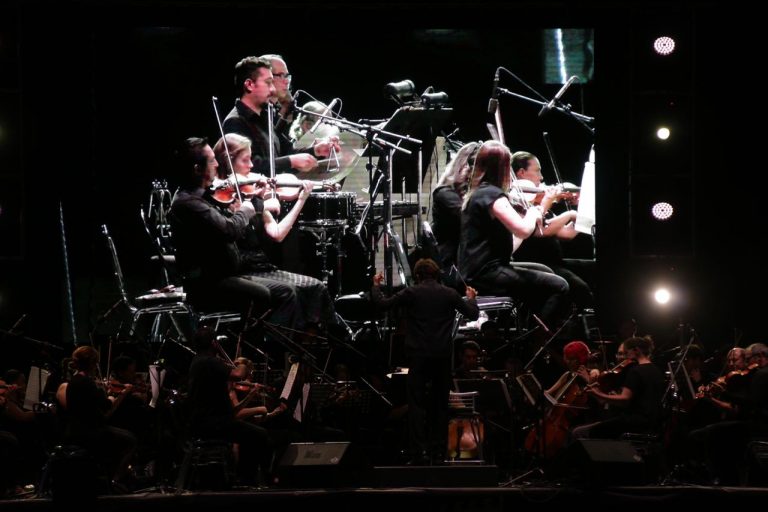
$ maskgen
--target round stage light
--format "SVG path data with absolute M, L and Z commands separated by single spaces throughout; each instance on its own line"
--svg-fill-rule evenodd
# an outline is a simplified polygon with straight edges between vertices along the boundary
M 663 221 L 668 219 L 672 216 L 674 212 L 674 208 L 670 203 L 664 202 L 658 202 L 653 205 L 651 209 L 651 213 L 653 217 L 657 220 Z
M 658 288 L 654 293 L 654 298 L 657 303 L 661 305 L 666 305 L 671 299 L 671 294 L 667 289 L 663 288 Z
M 669 55 L 674 52 L 675 48 L 675 41 L 673 38 L 666 36 L 663 36 L 656 38 L 653 44 L 655 50 L 657 54 L 664 56 Z
M 657 129 L 656 136 L 661 140 L 666 140 L 670 138 L 671 132 L 668 127 L 661 127 Z

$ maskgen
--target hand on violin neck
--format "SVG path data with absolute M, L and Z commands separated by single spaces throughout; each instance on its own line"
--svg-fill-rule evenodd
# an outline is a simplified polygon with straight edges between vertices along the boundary
M 312 191 L 313 187 L 313 183 L 307 180 L 303 180 L 301 183 L 302 187 L 299 195 L 298 200 L 303 202 L 309 197 Z

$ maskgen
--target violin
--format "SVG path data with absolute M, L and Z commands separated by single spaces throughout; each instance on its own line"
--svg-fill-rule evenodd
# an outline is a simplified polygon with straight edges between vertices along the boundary
M 700 399 L 712 397 L 717 398 L 723 391 L 730 390 L 743 386 L 746 382 L 747 377 L 760 368 L 759 363 L 754 363 L 742 370 L 734 370 L 723 376 L 719 377 L 712 382 L 704 386 L 700 386 L 695 396 L 696 399 Z
M 515 179 L 512 185 L 510 191 L 512 203 L 519 202 L 526 202 L 535 205 L 541 204 L 543 198 L 546 192 L 546 185 L 536 186 L 532 181 L 525 179 Z M 580 188 L 570 183 L 556 185 L 557 191 L 554 200 L 556 202 L 563 200 L 572 205 L 577 204 L 580 191 Z
M 144 394 L 147 392 L 147 388 L 146 384 L 142 383 L 138 383 L 130 384 L 120 382 L 115 379 L 110 379 L 112 380 L 107 381 L 105 386 L 109 395 L 117 395 L 123 392 L 126 388 L 131 387 L 131 394 Z
M 246 176 L 238 175 L 237 179 L 243 199 L 250 199 L 263 196 L 269 193 L 275 195 L 279 201 L 292 201 L 297 199 L 303 186 L 303 181 L 294 175 L 289 173 L 279 174 L 273 179 L 257 173 L 250 173 Z M 231 177 L 223 180 L 216 179 L 211 187 L 213 199 L 218 203 L 225 205 L 232 204 L 237 197 L 236 187 Z M 312 186 L 326 190 L 335 191 L 341 187 L 336 182 L 321 182 L 311 181 Z
M 587 388 L 592 388 L 596 387 L 602 392 L 607 393 L 617 389 L 622 382 L 624 377 L 624 372 L 628 369 L 637 364 L 637 362 L 633 359 L 628 358 L 622 361 L 610 369 L 600 373 L 595 382 L 587 386 Z
M 249 392 L 254 389 L 258 390 L 263 394 L 270 393 L 274 393 L 275 389 L 269 386 L 258 383 L 247 381 L 238 381 L 233 384 L 234 390 L 245 392 Z

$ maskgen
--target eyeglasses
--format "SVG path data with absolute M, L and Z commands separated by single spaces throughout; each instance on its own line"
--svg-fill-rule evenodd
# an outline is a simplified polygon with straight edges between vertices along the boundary
M 292 76 L 291 73 L 273 73 L 273 77 L 277 79 L 280 79 L 291 80 Z

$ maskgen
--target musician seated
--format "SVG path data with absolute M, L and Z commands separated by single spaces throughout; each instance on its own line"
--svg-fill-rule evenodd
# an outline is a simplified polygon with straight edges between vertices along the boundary
M 513 247 L 512 235 L 525 239 L 541 228 L 542 215 L 549 207 L 554 197 L 554 191 L 547 190 L 541 206 L 530 206 L 523 215 L 513 208 L 508 195 L 511 181 L 510 165 L 511 155 L 506 146 L 494 141 L 487 141 L 480 147 L 475 162 L 474 173 L 480 175 L 479 184 L 468 192 L 462 207 L 462 238 L 459 249 L 459 269 L 467 282 L 484 294 L 508 296 L 522 299 L 548 324 L 557 322 L 564 312 L 564 300 L 568 290 L 568 284 L 562 277 L 536 270 L 511 267 L 510 263 Z
M 231 383 L 242 377 L 230 364 L 217 356 L 216 333 L 210 327 L 202 327 L 194 334 L 193 343 L 197 353 L 189 368 L 189 392 L 188 397 L 189 415 L 187 424 L 190 436 L 213 440 L 223 440 L 237 443 L 239 448 L 238 473 L 241 480 L 246 483 L 256 483 L 257 466 L 267 473 L 270 471 L 270 460 L 272 455 L 271 442 L 266 429 L 238 418 L 230 396 Z
M 463 379 L 472 379 L 481 378 L 481 375 L 472 372 L 486 371 L 485 368 L 479 365 L 479 358 L 482 353 L 482 349 L 478 343 L 472 340 L 466 340 L 461 347 L 461 362 L 454 372 L 454 378 Z
M 107 425 L 107 420 L 132 389 L 128 385 L 116 396 L 107 396 L 103 381 L 98 380 L 99 370 L 98 366 L 99 354 L 92 346 L 79 346 L 72 354 L 72 365 L 75 373 L 69 381 L 61 384 L 57 392 L 57 398 L 61 406 L 65 426 L 64 443 L 85 447 L 97 459 L 103 463 L 110 477 L 117 481 L 125 480 L 129 472 L 129 464 L 134 454 L 137 444 L 136 437 L 127 430 Z
M 270 411 L 267 406 L 267 395 L 269 387 L 253 381 L 252 377 L 253 371 L 253 362 L 246 358 L 240 357 L 235 360 L 236 366 L 232 373 L 235 380 L 231 385 L 229 394 L 238 419 L 249 420 L 255 423 L 262 423 L 285 411 L 288 407 L 284 402 L 280 402 Z
M 562 241 L 572 240 L 580 234 L 575 230 L 576 210 L 571 209 L 547 219 L 546 228 L 541 234 L 545 236 L 533 236 L 524 240 L 514 254 L 516 262 L 536 262 L 547 266 L 557 275 L 563 278 L 568 282 L 569 290 L 568 296 L 578 308 L 594 308 L 594 298 L 590 288 L 584 279 L 568 267 L 563 257 Z M 539 161 L 536 155 L 523 151 L 513 153 L 511 162 L 513 171 L 518 179 L 528 181 L 538 188 L 543 185 L 543 178 Z
M 301 330 L 321 323 L 328 327 L 337 323 L 332 301 L 326 286 L 319 280 L 309 276 L 279 270 L 269 259 L 263 248 L 265 239 L 282 242 L 291 230 L 311 191 L 312 184 L 301 181 L 297 201 L 281 220 L 275 220 L 275 198 L 263 199 L 265 194 L 270 194 L 268 186 L 259 186 L 253 198 L 262 214 L 254 216 L 246 227 L 244 236 L 237 240 L 240 258 L 240 271 L 252 282 L 265 287 L 270 291 L 272 312 L 271 320 L 278 324 Z M 252 168 L 251 157 L 251 140 L 236 134 L 227 134 L 215 144 L 214 153 L 219 163 L 220 176 L 225 177 L 231 174 L 227 154 L 227 150 L 236 175 L 248 177 Z M 340 334 L 341 330 L 334 330 L 334 334 Z
M 181 186 L 172 203 L 169 215 L 178 266 L 184 278 L 184 287 L 188 299 L 193 305 L 218 311 L 232 307 L 245 314 L 254 306 L 253 314 L 260 315 L 270 302 L 270 292 L 267 287 L 250 279 L 240 270 L 240 256 L 235 242 L 245 237 L 250 219 L 256 215 L 256 209 L 250 201 L 233 204 L 230 209 L 235 211 L 230 215 L 225 215 L 205 198 L 206 192 L 215 180 L 218 164 L 213 151 L 204 138 L 188 138 L 177 155 Z
M 567 371 L 549 388 L 544 392 L 555 399 L 562 393 L 569 382 L 576 376 L 580 379 L 582 385 L 586 385 L 594 383 L 599 375 L 598 369 L 588 369 L 587 365 L 589 361 L 590 353 L 588 346 L 583 341 L 571 341 L 563 347 L 563 359 L 567 367 Z
M 627 357 L 637 363 L 628 369 L 620 391 L 614 395 L 591 386 L 586 391 L 601 402 L 622 406 L 615 416 L 603 421 L 578 427 L 571 432 L 575 439 L 593 438 L 616 438 L 626 432 L 657 433 L 661 423 L 662 403 L 665 387 L 665 379 L 661 370 L 649 360 L 650 344 L 646 338 L 634 337 L 623 342 Z
M 121 394 L 127 387 L 128 391 L 124 395 L 119 404 L 110 416 L 109 423 L 114 426 L 125 429 L 133 433 L 139 439 L 143 441 L 151 439 L 152 416 L 148 406 L 149 395 L 146 383 L 140 381 L 137 375 L 135 360 L 128 356 L 119 356 L 112 361 L 112 376 L 108 385 L 110 395 Z

